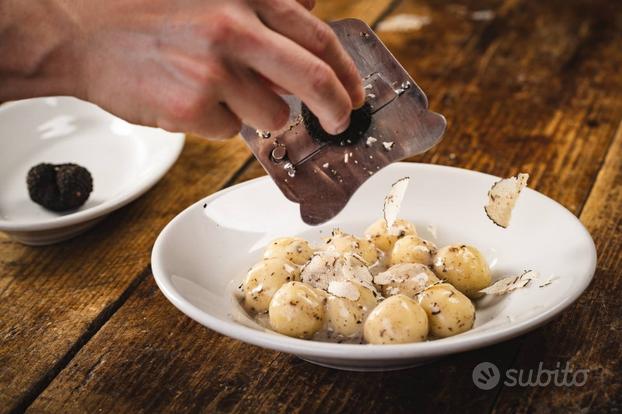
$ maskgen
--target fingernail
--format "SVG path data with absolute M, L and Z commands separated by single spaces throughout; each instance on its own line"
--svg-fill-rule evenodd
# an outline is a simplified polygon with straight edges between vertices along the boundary
M 361 93 L 356 101 L 353 101 L 353 108 L 354 110 L 359 109 L 365 104 L 365 94 L 363 93 Z
M 349 127 L 350 123 L 350 116 L 348 116 L 343 123 L 342 123 L 334 130 L 333 135 L 335 135 L 339 134 L 343 132 Z

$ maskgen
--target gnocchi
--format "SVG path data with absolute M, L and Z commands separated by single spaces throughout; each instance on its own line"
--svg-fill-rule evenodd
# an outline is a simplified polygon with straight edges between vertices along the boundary
M 281 258 L 289 261 L 297 265 L 303 265 L 310 259 L 313 254 L 313 250 L 307 241 L 298 237 L 284 237 L 273 240 L 267 248 L 264 254 L 264 258 Z
M 401 263 L 391 266 L 390 268 L 374 277 L 374 282 L 381 287 L 381 290 L 385 297 L 391 296 L 397 294 L 402 294 L 414 298 L 422 291 L 428 287 L 440 281 L 432 271 L 427 266 L 417 263 Z
M 370 266 L 377 262 L 379 258 L 378 253 L 374 244 L 368 240 L 359 238 L 349 234 L 335 231 L 332 236 L 326 240 L 326 244 L 330 247 L 334 248 L 337 252 L 344 254 L 353 254 L 363 259 L 368 266 Z
M 391 252 L 390 263 L 393 265 L 401 263 L 419 263 L 425 265 L 432 265 L 434 255 L 436 251 L 436 247 L 433 243 L 423 239 L 415 235 L 408 235 L 396 241 L 396 242 Z
M 442 338 L 452 336 L 470 330 L 473 326 L 475 319 L 475 308 L 470 299 L 448 283 L 443 283 L 431 287 L 427 289 L 420 294 L 419 302 L 427 314 L 429 323 L 430 332 L 434 337 Z
M 242 285 L 244 296 L 245 306 L 251 311 L 260 313 L 267 312 L 271 300 L 275 292 L 284 284 L 290 281 L 298 280 L 299 271 L 289 262 L 280 258 L 270 258 L 263 260 L 252 267 L 249 271 Z
M 381 218 L 368 227 L 365 232 L 365 236 L 380 250 L 386 254 L 390 252 L 398 239 L 408 235 L 417 235 L 416 229 L 414 225 L 408 221 L 403 219 L 397 219 L 392 227 L 391 231 L 387 228 L 387 224 L 384 218 Z
M 317 247 L 299 237 L 282 237 L 274 240 L 267 246 L 262 260 L 250 269 L 240 288 L 243 304 L 259 324 L 282 334 L 297 338 L 322 341 L 376 344 L 395 344 L 416 342 L 458 335 L 473 328 L 476 317 L 476 308 L 473 299 L 491 284 L 490 268 L 478 249 L 469 245 L 450 245 L 439 248 L 432 242 L 419 236 L 414 225 L 408 220 L 396 218 L 405 187 L 401 179 L 402 186 L 385 199 L 384 217 L 367 227 L 364 239 L 337 229 Z M 393 223 L 389 229 L 386 222 Z
M 370 290 L 358 284 L 353 283 L 358 291 L 359 295 L 358 299 L 354 300 L 344 297 L 340 297 L 330 294 L 327 299 L 325 312 L 328 332 L 331 336 L 335 335 L 345 337 L 354 337 L 361 336 L 363 327 L 363 323 L 370 311 L 376 307 L 377 299 Z
M 491 284 L 491 278 L 489 266 L 481 253 L 475 247 L 467 245 L 450 245 L 442 248 L 437 252 L 434 258 L 433 269 L 438 277 L 445 280 L 450 283 L 461 292 L 470 297 L 476 296 L 478 291 L 485 288 Z
M 373 344 L 394 344 L 424 341 L 427 337 L 428 333 L 428 319 L 426 313 L 420 305 L 412 299 L 401 294 L 390 297 L 381 302 L 369 315 L 364 325 L 364 337 L 367 342 Z
M 288 282 L 279 288 L 274 295 L 269 305 L 269 321 L 272 328 L 276 331 L 285 335 L 303 338 L 310 338 L 323 327 L 324 319 L 324 307 L 326 299 L 324 295 L 314 288 L 300 282 Z

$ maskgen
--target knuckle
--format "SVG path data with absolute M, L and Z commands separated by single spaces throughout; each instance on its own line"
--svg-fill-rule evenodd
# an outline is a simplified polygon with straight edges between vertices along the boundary
M 229 42 L 236 37 L 236 35 L 240 29 L 240 24 L 236 14 L 226 9 L 214 15 L 212 20 L 208 27 L 205 28 L 205 34 L 209 43 L 214 46 L 221 46 Z
M 229 74 L 222 64 L 214 62 L 205 62 L 199 70 L 199 80 L 204 89 L 202 94 L 207 95 L 215 85 L 221 84 L 225 83 L 229 81 Z
M 214 131 L 211 135 L 213 138 L 222 139 L 228 139 L 233 137 L 237 135 L 241 128 L 241 123 L 238 119 L 238 121 L 231 120 L 221 125 L 217 128 Z
M 289 15 L 292 9 L 291 0 L 262 0 L 260 1 L 262 8 L 269 9 L 271 13 L 281 18 L 285 17 Z
M 167 114 L 166 118 L 169 124 L 174 124 L 188 126 L 197 122 L 203 116 L 203 100 L 198 97 L 186 97 L 186 99 L 178 99 L 170 102 L 167 109 Z
M 309 77 L 311 86 L 315 90 L 324 91 L 329 88 L 332 82 L 333 74 L 332 69 L 329 68 L 328 65 L 321 61 L 319 61 L 310 65 L 309 69 Z
M 319 20 L 311 29 L 312 33 L 313 43 L 315 50 L 315 54 L 322 54 L 328 50 L 335 45 L 338 41 L 336 35 L 330 27 L 324 23 Z
M 272 8 L 275 13 L 281 20 L 286 22 L 291 23 L 299 22 L 300 16 L 299 11 L 293 6 L 297 6 L 296 4 L 291 2 L 292 1 L 273 0 Z
M 282 128 L 288 121 L 290 116 L 289 107 L 284 104 L 279 104 L 275 111 L 272 113 L 271 120 L 271 124 L 268 129 L 274 130 Z
M 242 29 L 238 34 L 236 40 L 236 49 L 241 50 L 256 50 L 265 49 L 262 36 L 258 32 L 246 29 Z

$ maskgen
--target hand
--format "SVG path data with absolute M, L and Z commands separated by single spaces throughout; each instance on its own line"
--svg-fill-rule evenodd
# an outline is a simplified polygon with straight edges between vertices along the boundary
M 261 130 L 273 130 L 284 126 L 289 117 L 288 107 L 275 91 L 283 90 L 296 95 L 316 114 L 327 131 L 336 134 L 348 127 L 350 111 L 364 103 L 364 93 L 358 71 L 329 26 L 310 14 L 304 6 L 312 7 L 311 1 L 277 0 L 114 0 L 76 4 L 74 0 L 65 0 L 77 28 L 76 56 L 80 57 L 80 86 L 78 95 L 131 122 L 163 128 L 167 130 L 191 132 L 210 137 L 227 137 L 237 134 L 243 121 Z

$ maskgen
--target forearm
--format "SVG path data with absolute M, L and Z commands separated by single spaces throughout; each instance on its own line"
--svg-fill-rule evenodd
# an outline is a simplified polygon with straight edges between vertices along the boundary
M 0 0 L 0 102 L 10 100 L 40 96 L 59 95 L 79 95 L 79 60 L 77 56 L 77 44 L 80 37 L 76 25 L 58 0 Z

